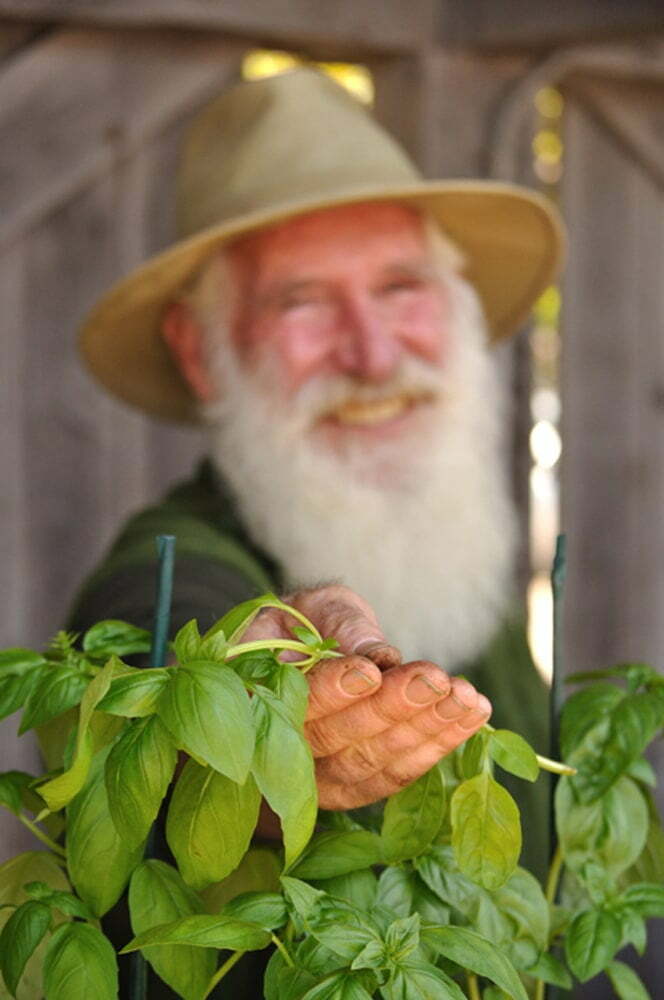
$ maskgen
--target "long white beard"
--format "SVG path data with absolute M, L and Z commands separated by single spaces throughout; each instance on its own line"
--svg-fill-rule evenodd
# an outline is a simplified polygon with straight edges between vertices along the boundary
M 266 371 L 245 372 L 226 343 L 220 347 L 219 331 L 208 330 L 208 359 L 221 390 L 220 401 L 203 408 L 209 427 L 212 458 L 227 479 L 252 538 L 280 563 L 289 588 L 341 581 L 363 596 L 374 608 L 388 641 L 399 647 L 407 660 L 426 658 L 452 671 L 479 654 L 495 633 L 513 597 L 512 568 L 516 534 L 514 513 L 501 460 L 503 431 L 506 421 L 504 392 L 487 346 L 484 322 L 475 292 L 458 277 L 451 281 L 455 319 L 453 355 L 443 373 L 419 361 L 407 362 L 395 385 L 437 386 L 440 401 L 428 412 L 427 432 L 370 448 L 353 447 L 340 456 L 311 439 L 312 412 L 338 398 L 379 398 L 391 390 L 383 386 L 362 386 L 344 377 L 311 383 L 295 401 L 284 401 L 274 371 L 270 385 Z

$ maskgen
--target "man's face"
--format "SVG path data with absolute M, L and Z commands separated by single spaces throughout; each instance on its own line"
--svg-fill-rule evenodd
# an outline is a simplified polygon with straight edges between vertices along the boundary
M 239 291 L 238 306 L 232 320 L 232 334 L 239 358 L 246 369 L 268 371 L 286 400 L 299 397 L 312 386 L 338 386 L 334 393 L 324 392 L 315 409 L 312 431 L 337 449 L 352 440 L 357 446 L 395 437 L 422 417 L 434 394 L 422 385 L 411 387 L 400 377 L 405 363 L 440 369 L 447 359 L 448 301 L 442 286 L 436 276 L 420 218 L 407 207 L 391 203 L 365 203 L 312 213 L 239 240 L 228 252 L 234 281 Z

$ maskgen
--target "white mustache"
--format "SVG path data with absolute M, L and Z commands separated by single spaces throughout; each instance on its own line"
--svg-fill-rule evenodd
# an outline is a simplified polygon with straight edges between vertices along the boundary
M 392 377 L 388 380 L 375 383 L 344 375 L 324 375 L 311 377 L 288 401 L 288 408 L 301 419 L 316 421 L 334 411 L 351 404 L 371 404 L 401 396 L 413 399 L 434 399 L 442 395 L 446 387 L 447 379 L 442 371 L 417 358 L 406 358 Z

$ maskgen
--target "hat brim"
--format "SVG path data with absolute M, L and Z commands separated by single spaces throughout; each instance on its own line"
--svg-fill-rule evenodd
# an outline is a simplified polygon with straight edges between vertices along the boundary
M 173 300 L 215 249 L 241 235 L 305 213 L 339 205 L 372 201 L 396 201 L 409 204 L 431 215 L 466 257 L 465 276 L 473 283 L 482 300 L 493 340 L 498 340 L 514 332 L 528 319 L 535 301 L 559 271 L 564 250 L 564 230 L 558 213 L 548 199 L 518 186 L 500 182 L 460 181 L 421 181 L 404 188 L 376 188 L 347 192 L 335 199 L 293 201 L 269 212 L 253 213 L 208 228 L 152 258 L 114 286 L 88 315 L 80 334 L 80 350 L 89 368 L 106 388 L 126 402 L 163 420 L 190 423 L 199 422 L 196 403 L 165 347 L 159 330 L 165 304 Z

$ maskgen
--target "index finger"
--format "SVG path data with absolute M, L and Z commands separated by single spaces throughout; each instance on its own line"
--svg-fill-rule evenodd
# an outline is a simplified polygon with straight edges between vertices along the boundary
M 285 599 L 306 615 L 316 626 L 325 639 L 331 637 L 336 639 L 342 652 L 351 655 L 356 654 L 370 659 L 384 671 L 401 664 L 401 654 L 397 648 L 389 644 L 370 605 L 350 588 L 342 585 L 330 585 L 306 591 L 301 591 Z

